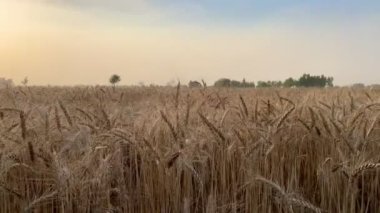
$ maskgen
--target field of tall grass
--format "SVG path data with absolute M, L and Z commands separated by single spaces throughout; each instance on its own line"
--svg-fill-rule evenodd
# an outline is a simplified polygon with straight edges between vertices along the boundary
M 320 89 L 237 89 L 146 87 L 117 88 L 99 87 L 68 88 L 48 87 L 17 87 L 0 90 L 0 212 L 185 212 L 226 213 L 235 212 L 378 212 L 380 208 L 380 90 L 340 88 Z

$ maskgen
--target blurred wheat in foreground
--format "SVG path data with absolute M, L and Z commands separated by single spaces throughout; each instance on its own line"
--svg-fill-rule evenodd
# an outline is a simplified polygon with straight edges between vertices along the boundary
M 0 90 L 0 212 L 207 212 L 291 212 L 378 212 L 380 208 L 380 91 L 365 89 L 223 89 L 147 87 L 113 88 L 102 87 L 68 88 L 17 87 Z

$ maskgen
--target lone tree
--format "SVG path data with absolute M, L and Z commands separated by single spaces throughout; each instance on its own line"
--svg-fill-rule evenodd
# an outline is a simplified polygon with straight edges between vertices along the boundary
M 121 80 L 120 76 L 115 74 L 111 76 L 110 80 L 109 80 L 112 85 L 113 85 L 113 89 L 115 90 L 116 86 L 116 84 L 120 82 Z

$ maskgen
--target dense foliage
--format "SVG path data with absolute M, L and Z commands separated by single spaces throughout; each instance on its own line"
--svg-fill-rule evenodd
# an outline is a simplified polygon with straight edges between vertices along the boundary
M 316 75 L 315 76 L 308 74 L 304 74 L 297 80 L 290 78 L 286 79 L 284 82 L 280 81 L 258 81 L 256 86 L 254 82 L 251 82 L 247 83 L 244 78 L 242 82 L 225 78 L 220 79 L 214 83 L 215 88 L 216 87 L 251 87 L 249 88 L 256 87 L 260 88 L 277 87 L 329 87 L 333 87 L 333 80 L 335 80 L 331 77 L 327 77 L 323 75 L 320 76 Z

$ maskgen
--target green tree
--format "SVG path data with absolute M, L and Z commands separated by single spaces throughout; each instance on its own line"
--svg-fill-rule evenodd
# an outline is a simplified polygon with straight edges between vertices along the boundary
M 257 83 L 257 87 L 260 88 L 276 87 L 282 87 L 282 85 L 283 85 L 281 81 L 258 81 Z
M 114 91 L 116 87 L 116 84 L 120 82 L 121 80 L 120 76 L 115 74 L 113 75 L 112 75 L 109 81 L 113 86 Z
M 244 87 L 248 87 L 248 85 L 245 78 L 242 80 L 241 86 Z
M 241 83 L 240 86 L 240 87 L 247 88 L 255 88 L 255 84 L 252 80 L 252 82 L 247 82 L 245 78 L 244 78 Z
M 292 78 L 289 78 L 285 80 L 283 84 L 284 87 L 288 87 L 288 88 L 292 87 L 297 86 L 297 84 L 298 82 Z
M 243 87 L 243 84 L 241 82 L 234 80 L 232 80 L 230 84 L 231 87 Z
M 262 81 L 258 81 L 257 83 L 257 87 L 260 88 L 267 88 L 272 86 L 267 82 L 263 81 Z
M 255 88 L 256 86 L 254 82 L 247 82 L 245 85 L 245 87 L 251 88 Z
M 283 85 L 282 81 L 271 81 L 270 83 L 272 87 L 282 87 Z
M 327 80 L 327 85 L 328 87 L 332 87 L 335 85 L 333 84 L 334 78 L 332 77 L 328 77 Z
M 231 80 L 226 78 L 222 78 L 218 80 L 214 83 L 215 88 L 216 87 L 230 87 L 231 85 Z
M 302 87 L 320 87 L 333 86 L 333 80 L 335 80 L 331 77 L 327 77 L 323 75 L 319 76 L 313 76 L 309 74 L 305 74 L 301 76 L 298 81 L 298 85 Z

